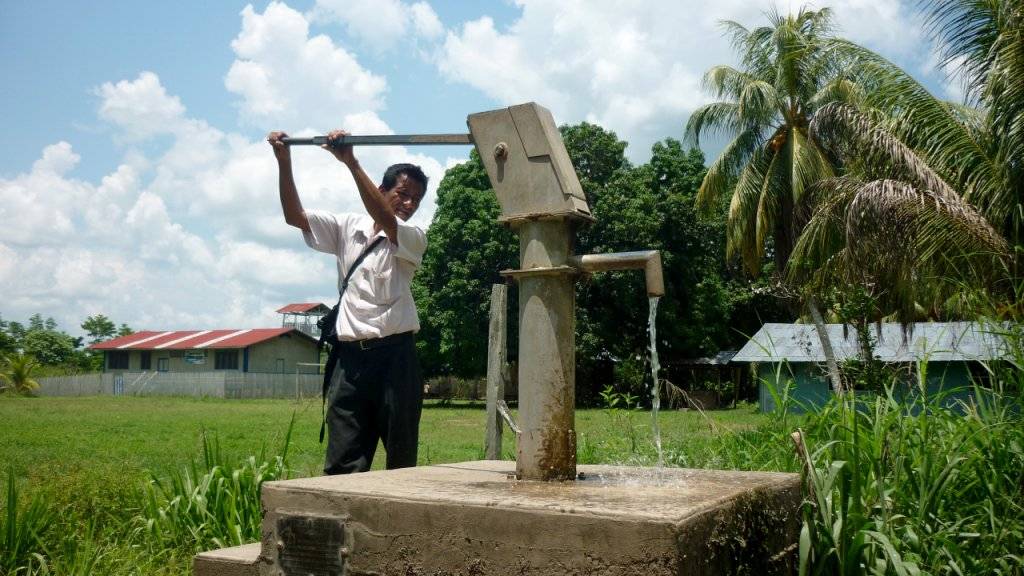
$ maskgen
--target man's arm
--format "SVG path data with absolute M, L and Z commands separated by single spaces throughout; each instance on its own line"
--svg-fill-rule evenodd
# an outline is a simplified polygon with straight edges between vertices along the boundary
M 271 132 L 267 139 L 273 148 L 279 169 L 279 195 L 286 223 L 296 227 L 305 232 L 310 232 L 310 227 L 302 206 L 293 177 L 289 147 L 280 140 L 287 135 L 283 132 Z
M 384 197 L 383 192 L 370 178 L 361 167 L 353 152 L 352 145 L 336 147 L 325 145 L 322 147 L 329 151 L 340 161 L 348 167 L 355 181 L 365 208 L 378 227 L 383 230 L 390 242 L 398 245 L 397 232 L 397 219 L 392 207 L 388 204 Z M 327 134 L 328 139 L 331 140 L 349 134 L 342 130 L 336 130 Z

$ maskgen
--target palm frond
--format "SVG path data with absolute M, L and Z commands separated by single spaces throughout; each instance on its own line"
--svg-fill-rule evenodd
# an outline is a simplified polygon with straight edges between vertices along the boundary
M 741 128 L 738 113 L 738 105 L 731 102 L 715 102 L 700 107 L 691 114 L 684 132 L 684 142 L 692 146 L 699 146 L 701 136 L 705 134 L 735 133 Z
M 766 242 L 769 235 L 776 236 L 777 226 L 787 224 L 782 220 L 789 214 L 783 214 L 783 203 L 787 200 L 790 193 L 788 178 L 788 166 L 782 153 L 773 153 L 770 158 L 761 186 L 758 202 L 756 224 L 756 234 L 754 238 L 755 248 L 758 254 L 764 254 Z M 776 251 L 783 249 L 788 256 L 789 247 L 775 246 Z
M 864 238 L 889 248 L 881 252 L 869 251 L 874 265 L 884 268 L 887 257 L 904 258 L 909 252 L 920 262 L 933 268 L 945 268 L 942 262 L 974 257 L 1001 258 L 1007 255 L 1008 247 L 1004 238 L 970 205 L 957 196 L 944 194 L 917 187 L 910 183 L 891 180 L 877 180 L 862 186 L 850 204 L 846 219 L 846 245 L 856 252 Z
M 956 192 L 946 182 L 932 167 L 897 137 L 881 127 L 865 114 L 850 106 L 834 103 L 825 106 L 814 115 L 810 129 L 812 136 L 816 141 L 843 144 L 856 150 L 856 154 L 861 156 L 867 166 L 873 166 L 885 173 L 895 169 L 903 173 L 918 185 L 945 197 L 957 196 Z
M 763 149 L 757 149 L 751 156 L 739 177 L 731 200 L 727 222 L 727 259 L 739 255 L 749 273 L 756 276 L 760 272 L 762 251 L 758 250 L 754 239 L 757 232 L 757 214 L 761 191 L 768 165 L 768 159 Z
M 737 118 L 747 127 L 769 124 L 773 118 L 777 116 L 782 104 L 776 91 L 772 85 L 764 81 L 756 80 L 747 83 L 743 88 L 738 98 Z
M 696 196 L 696 205 L 703 214 L 708 215 L 718 206 L 718 200 L 725 195 L 757 148 L 761 136 L 755 131 L 748 130 L 740 133 L 725 147 L 720 155 L 711 165 L 707 171 Z

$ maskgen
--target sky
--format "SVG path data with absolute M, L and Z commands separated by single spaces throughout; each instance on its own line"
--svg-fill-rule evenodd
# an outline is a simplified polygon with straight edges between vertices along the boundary
M 277 193 L 277 167 L 264 136 L 272 129 L 309 136 L 342 127 L 355 134 L 466 132 L 466 115 L 534 100 L 551 110 L 558 123 L 596 122 L 628 142 L 627 155 L 637 164 L 648 160 L 651 144 L 668 137 L 681 138 L 689 113 L 711 99 L 701 89 L 701 76 L 711 65 L 736 63 L 719 22 L 732 19 L 748 27 L 763 25 L 766 10 L 798 10 L 801 4 L 722 0 L 712 6 L 692 0 L 497 0 L 493 1 L 311 0 L 280 2 L 0 1 L 0 105 L 4 137 L 0 141 L 0 318 L 25 322 L 34 312 L 56 319 L 61 329 L 78 336 L 85 317 L 100 314 L 138 330 L 274 327 L 281 324 L 275 310 L 291 302 L 335 302 L 336 268 L 332 257 L 308 250 L 297 230 L 284 224 Z M 960 99 L 957 87 L 939 70 L 921 16 L 908 1 L 839 0 L 825 4 L 834 10 L 838 33 L 893 60 L 942 97 Z M 305 208 L 363 212 L 354 183 L 343 166 L 321 149 L 300 147 L 293 152 L 295 178 Z M 447 168 L 468 158 L 468 147 L 375 147 L 356 150 L 361 162 L 375 181 L 392 162 L 419 163 L 432 181 L 414 223 L 428 227 L 434 212 L 433 193 Z

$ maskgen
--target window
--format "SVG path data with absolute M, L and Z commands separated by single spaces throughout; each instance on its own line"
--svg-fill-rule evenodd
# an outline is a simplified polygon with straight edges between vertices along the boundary
M 151 370 L 151 351 L 142 351 L 140 354 L 140 370 Z
M 129 367 L 129 351 L 107 351 L 107 368 L 114 370 L 127 370 Z
M 157 371 L 162 372 L 167 372 L 169 369 L 169 358 L 166 357 L 157 359 Z
M 215 356 L 215 369 L 220 370 L 226 369 L 231 370 L 238 370 L 238 351 L 234 349 L 230 350 L 217 350 Z

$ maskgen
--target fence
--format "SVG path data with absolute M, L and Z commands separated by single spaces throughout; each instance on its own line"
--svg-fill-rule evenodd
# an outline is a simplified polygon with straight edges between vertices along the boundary
M 40 385 L 37 393 L 42 396 L 85 396 L 108 395 L 156 396 L 179 396 L 233 398 L 302 398 L 317 397 L 321 394 L 322 376 L 314 374 L 211 372 L 177 373 L 149 371 L 137 372 L 87 374 L 37 378 Z

